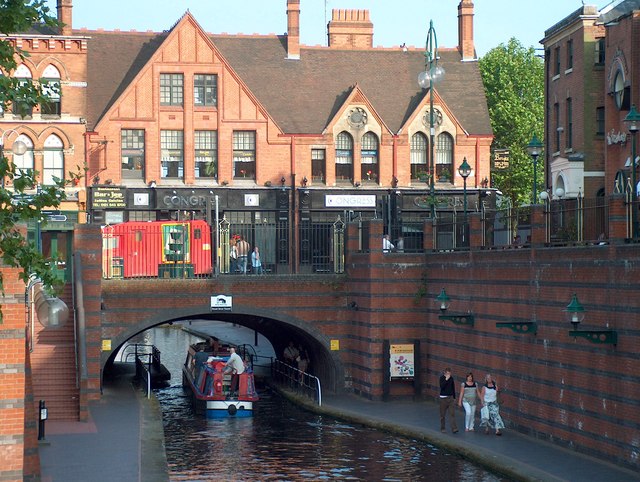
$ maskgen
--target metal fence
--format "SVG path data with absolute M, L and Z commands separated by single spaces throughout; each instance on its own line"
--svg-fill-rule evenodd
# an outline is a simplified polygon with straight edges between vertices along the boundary
M 217 230 L 203 220 L 178 222 L 134 222 L 102 227 L 103 250 L 103 278 L 108 279 L 137 278 L 188 278 L 209 277 L 215 274 L 228 275 L 255 275 L 288 274 L 294 272 L 293 262 L 297 259 L 297 271 L 305 273 L 344 273 L 345 224 L 339 216 L 334 216 L 324 222 L 302 223 L 295 237 L 291 231 L 288 223 L 266 218 L 257 218 L 252 212 L 247 217 L 235 216 L 230 219 L 224 218 L 219 222 Z M 298 240 L 292 247 L 292 239 Z
M 300 370 L 279 360 L 274 360 L 272 367 L 272 379 L 281 386 L 312 399 L 320 406 L 322 405 L 322 393 L 320 380 L 315 376 Z
M 103 227 L 103 277 L 107 279 L 156 277 L 163 278 L 195 278 L 216 275 L 259 275 L 305 273 L 343 273 L 345 269 L 346 226 L 341 217 L 334 214 L 314 215 L 313 221 L 303 216 L 294 229 L 287 220 L 280 220 L 255 213 L 234 213 L 232 218 L 223 218 L 215 229 L 203 220 L 178 222 L 132 222 Z M 469 215 L 459 211 L 437 211 L 432 224 L 433 248 L 438 251 L 526 247 L 531 244 L 532 226 L 532 207 L 527 206 L 490 209 L 483 206 L 480 210 L 481 241 L 475 238 L 472 245 Z M 609 239 L 609 203 L 606 197 L 579 198 L 546 201 L 544 212 L 544 246 L 559 246 L 606 243 Z M 404 253 L 419 253 L 425 250 L 425 221 L 431 222 L 430 218 L 408 215 L 394 223 L 385 223 L 384 230 L 393 246 L 389 251 Z M 383 240 L 370 240 L 370 225 L 366 220 L 357 219 L 357 251 L 383 250 Z M 638 239 L 638 202 L 627 195 L 625 215 L 628 239 Z M 254 265 L 251 254 L 257 247 L 261 266 Z M 243 259 L 238 251 L 239 242 L 246 242 Z

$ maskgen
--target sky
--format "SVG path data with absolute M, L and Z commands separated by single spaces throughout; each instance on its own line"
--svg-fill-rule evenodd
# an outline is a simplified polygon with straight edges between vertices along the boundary
M 73 0 L 73 28 L 119 30 L 161 31 L 170 29 L 188 9 L 204 29 L 208 33 L 283 34 L 287 29 L 286 0 L 110 0 L 103 2 L 96 0 Z M 430 20 L 433 20 L 439 47 L 456 47 L 458 43 L 457 30 L 457 0 L 301 0 L 301 43 L 305 45 L 326 45 L 326 24 L 331 18 L 331 9 L 368 9 L 374 26 L 373 46 L 393 47 L 403 44 L 424 48 Z M 477 53 L 480 57 L 492 49 L 514 37 L 526 47 L 542 48 L 539 42 L 544 36 L 544 31 L 580 7 L 583 0 L 539 0 L 532 2 L 517 0 L 474 0 L 474 34 Z M 584 3 L 594 4 L 601 8 L 610 2 L 605 0 L 592 0 Z M 47 0 L 47 4 L 55 16 L 57 0 Z

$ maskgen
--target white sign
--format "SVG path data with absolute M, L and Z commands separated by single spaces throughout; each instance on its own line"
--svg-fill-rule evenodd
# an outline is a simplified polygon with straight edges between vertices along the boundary
M 257 194 L 246 194 L 244 195 L 245 199 L 245 206 L 259 206 L 259 195 Z
M 376 207 L 376 195 L 325 195 L 325 207 L 356 208 L 363 208 L 367 207 L 374 208 Z
M 148 206 L 149 204 L 149 194 L 147 193 L 134 193 L 134 205 L 137 206 Z
M 222 295 L 211 295 L 211 311 L 232 311 L 232 296 Z

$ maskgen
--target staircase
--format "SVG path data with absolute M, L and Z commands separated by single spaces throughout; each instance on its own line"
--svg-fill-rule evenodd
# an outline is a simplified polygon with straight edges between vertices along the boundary
M 48 409 L 48 419 L 60 421 L 77 421 L 79 416 L 79 389 L 77 383 L 77 370 L 76 363 L 74 314 L 71 284 L 67 283 L 63 291 L 59 296 L 69 307 L 70 316 L 66 324 L 57 328 L 45 328 L 36 320 L 34 324 L 33 341 L 33 350 L 31 355 L 34 401 L 37 405 L 40 400 L 44 400 Z

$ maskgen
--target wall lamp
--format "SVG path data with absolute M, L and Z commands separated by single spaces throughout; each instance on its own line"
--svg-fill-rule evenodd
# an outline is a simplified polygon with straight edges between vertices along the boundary
M 302 182 L 302 186 L 305 187 L 307 186 L 308 182 L 308 180 L 306 176 L 304 178 L 303 176 Z
M 358 309 L 358 305 L 356 301 L 351 301 L 348 305 L 348 307 L 352 310 L 357 311 Z
M 585 310 L 583 306 L 578 300 L 576 294 L 574 294 L 571 301 L 564 311 L 565 311 L 567 318 L 573 325 L 573 330 L 569 331 L 569 336 L 586 338 L 588 340 L 593 343 L 602 344 L 617 344 L 617 331 L 613 330 L 578 330 L 578 327 L 581 321 L 583 321 L 585 314 Z
M 282 176 L 280 180 L 281 186 L 284 187 L 286 182 L 286 180 L 284 176 Z
M 451 321 L 455 324 L 474 326 L 475 316 L 470 312 L 465 314 L 463 313 L 460 314 L 456 313 L 446 314 L 449 304 L 450 299 L 446 292 L 444 288 L 443 288 L 440 294 L 435 298 L 438 304 L 441 312 L 438 319 Z

